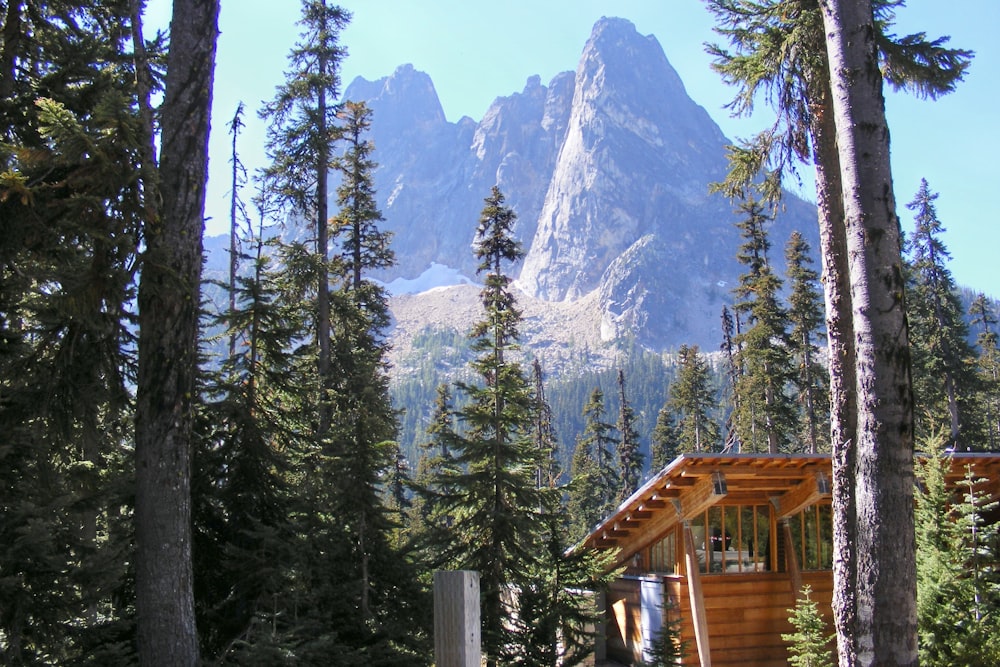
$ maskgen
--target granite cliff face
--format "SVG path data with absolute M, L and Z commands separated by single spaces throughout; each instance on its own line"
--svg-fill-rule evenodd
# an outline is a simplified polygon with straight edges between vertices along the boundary
M 724 147 L 728 142 L 706 111 L 691 100 L 655 37 L 639 35 L 631 22 L 607 17 L 596 24 L 575 72 L 562 72 L 544 86 L 538 76 L 530 78 L 521 92 L 496 99 L 479 123 L 467 117 L 451 123 L 445 117 L 429 77 L 406 64 L 379 81 L 354 80 L 344 93 L 346 99 L 365 100 L 373 110 L 372 136 L 378 168 L 374 177 L 386 228 L 393 232 L 398 265 L 379 279 L 414 279 L 434 264 L 446 265 L 474 279 L 473 236 L 484 199 L 496 183 L 518 215 L 517 233 L 527 253 L 522 265 L 514 269 L 524 299 L 587 308 L 603 342 L 629 336 L 657 350 L 689 343 L 716 350 L 721 340 L 720 313 L 741 270 L 734 259 L 740 241 L 731 202 L 708 192 L 708 184 L 722 179 L 726 168 Z M 792 229 L 799 229 L 817 246 L 814 208 L 790 196 L 785 210 L 771 228 L 772 261 L 780 265 L 781 250 Z M 533 332 L 542 348 L 562 333 Z

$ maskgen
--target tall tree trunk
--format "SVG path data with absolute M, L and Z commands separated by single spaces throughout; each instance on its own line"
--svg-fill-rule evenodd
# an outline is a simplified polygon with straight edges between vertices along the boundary
M 811 130 L 813 141 L 817 203 L 821 245 L 822 268 L 829 355 L 831 447 L 834 479 L 834 577 L 836 581 L 849 582 L 855 579 L 855 551 L 854 526 L 856 519 L 853 491 L 854 485 L 855 434 L 857 429 L 855 393 L 855 355 L 846 232 L 844 225 L 844 206 L 831 91 L 828 77 L 825 72 L 814 82 Z M 844 589 L 833 599 L 839 651 L 842 655 L 853 655 L 854 597 L 850 590 Z
M 330 342 L 331 330 L 329 259 L 329 240 L 328 181 L 330 161 L 330 148 L 327 123 L 328 113 L 327 91 L 325 86 L 320 86 L 318 91 L 317 110 L 318 127 L 316 131 L 321 140 L 318 148 L 315 198 L 317 233 L 317 254 L 322 263 L 317 288 L 317 315 L 318 371 L 321 393 L 319 404 L 319 422 L 318 435 L 325 436 L 330 429 L 332 416 L 329 393 L 332 391 Z M 327 60 L 325 54 L 320 53 L 318 71 L 323 75 L 327 70 Z
M 174 0 L 162 126 L 162 161 L 160 167 L 161 215 L 147 218 L 144 233 L 145 245 L 139 291 L 139 350 L 136 419 L 136 594 L 139 656 L 141 665 L 198 665 L 199 655 L 192 586 L 190 464 L 197 353 L 198 318 L 208 141 L 218 27 L 219 0 Z
M 870 0 L 823 0 L 821 4 L 826 35 L 844 202 L 844 227 L 851 288 L 851 324 L 855 349 L 855 393 L 857 425 L 853 440 L 835 441 L 834 539 L 839 550 L 835 564 L 834 605 L 837 617 L 841 665 L 917 665 L 915 547 L 913 507 L 912 396 L 899 229 L 895 208 L 889 158 L 889 140 Z M 850 557 L 854 567 L 842 562 Z

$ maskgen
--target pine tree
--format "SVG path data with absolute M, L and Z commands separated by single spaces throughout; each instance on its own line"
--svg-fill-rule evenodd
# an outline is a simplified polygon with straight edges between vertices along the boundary
M 534 390 L 533 395 L 535 404 L 533 410 L 535 417 L 534 437 L 539 459 L 537 466 L 536 482 L 537 488 L 555 488 L 558 484 L 562 473 L 559 461 L 559 448 L 554 426 L 552 409 L 546 398 L 541 363 L 537 358 L 532 361 L 532 372 L 534 383 Z
M 634 426 L 635 416 L 626 396 L 625 378 L 623 370 L 618 369 L 617 382 L 619 392 L 619 415 L 616 427 L 620 435 L 620 440 L 618 444 L 618 468 L 621 480 L 617 497 L 618 503 L 622 502 L 638 489 L 641 478 L 643 465 L 643 456 L 640 448 L 639 435 Z
M 616 576 L 608 556 L 589 549 L 571 549 L 572 545 L 566 541 L 559 517 L 549 514 L 547 531 L 544 536 L 535 572 L 530 583 L 519 591 L 516 623 L 517 631 L 524 639 L 506 663 L 532 667 L 559 667 L 582 664 L 593 652 L 595 641 L 595 629 L 604 616 L 604 610 L 597 608 L 595 592 L 606 588 Z
M 865 257 L 864 248 L 851 247 L 852 240 L 877 238 L 891 244 L 897 235 L 889 227 L 866 233 L 849 226 L 859 221 L 855 199 L 849 203 L 846 195 L 861 191 L 856 171 L 858 155 L 847 135 L 850 127 L 866 127 L 865 140 L 874 143 L 887 136 L 875 102 L 862 110 L 872 117 L 858 123 L 862 108 L 846 110 L 843 96 L 851 84 L 870 83 L 868 103 L 879 99 L 883 80 L 878 61 L 890 84 L 932 97 L 950 92 L 963 77 L 972 54 L 968 51 L 945 48 L 946 39 L 928 41 L 923 33 L 897 38 L 889 33 L 896 1 L 819 3 L 814 0 L 714 0 L 709 6 L 736 53 L 713 47 L 717 68 L 727 81 L 740 88 L 733 106 L 738 113 L 749 112 L 762 92 L 778 112 L 775 125 L 733 153 L 729 193 L 743 193 L 765 168 L 771 169 L 767 176 L 768 198 L 780 195 L 781 173 L 799 159 L 814 163 L 831 368 L 831 445 L 834 456 L 834 536 L 840 556 L 835 562 L 836 591 L 834 597 L 840 654 L 857 656 L 857 641 L 871 641 L 879 653 L 894 642 L 910 642 L 913 636 L 910 627 L 893 626 L 894 619 L 910 618 L 897 612 L 909 607 L 910 576 L 893 562 L 906 563 L 911 542 L 904 542 L 902 551 L 879 548 L 893 541 L 876 535 L 875 543 L 859 545 L 856 518 L 872 508 L 858 508 L 874 494 L 858 499 L 855 488 L 892 489 L 884 499 L 883 512 L 898 512 L 899 524 L 910 525 L 905 512 L 912 503 L 894 492 L 912 488 L 906 456 L 909 445 L 874 448 L 872 425 L 897 421 L 886 412 L 872 419 L 874 379 L 860 375 L 875 367 L 881 377 L 887 366 L 872 362 L 872 347 L 855 345 L 870 329 L 871 303 L 853 303 L 852 284 L 877 287 L 882 292 L 901 294 L 902 290 L 880 288 L 894 283 L 890 275 L 882 279 L 860 274 L 858 263 L 851 267 L 849 257 Z M 858 50 L 848 64 L 841 49 L 845 22 Z M 877 581 L 863 581 L 857 575 L 860 563 L 885 575 Z M 888 150 L 873 147 L 863 153 L 881 167 Z M 909 388 L 883 388 L 879 377 L 879 390 L 885 396 L 906 397 Z M 865 178 L 885 192 L 884 173 L 868 173 Z M 905 441 L 910 430 L 905 417 L 899 427 L 891 430 Z M 884 603 L 889 607 L 876 624 L 869 612 Z M 859 456 L 878 460 L 858 471 L 854 466 Z M 906 364 L 905 353 L 884 355 L 901 367 Z M 864 266 L 896 266 L 894 259 L 866 262 Z M 878 309 L 894 319 L 897 308 L 886 305 Z M 865 69 L 865 74 L 847 79 L 842 74 Z M 836 10 L 850 10 L 848 22 Z M 891 411 L 897 407 L 891 401 L 884 405 Z M 893 323 L 885 331 L 901 330 Z M 899 461 L 884 460 L 898 453 Z M 868 49 L 862 63 L 860 48 Z M 897 526 L 896 520 L 879 524 Z M 916 659 L 915 650 L 903 648 Z
M 455 461 L 453 452 L 458 437 L 450 387 L 447 383 L 437 387 L 433 413 L 426 431 L 427 440 L 420 443 L 420 453 L 414 485 L 414 499 L 409 513 L 411 528 L 409 532 L 429 570 L 435 569 L 443 564 L 440 559 L 441 545 L 447 543 L 450 538 L 448 532 L 453 519 L 446 509 L 446 500 L 451 492 L 450 485 L 442 487 L 442 481 L 453 478 L 462 472 Z
M 673 411 L 666 404 L 658 411 L 657 420 L 651 436 L 651 471 L 655 474 L 661 470 L 683 452 L 679 446 L 680 432 Z
M 98 7 L 56 2 L 31 7 L 9 2 L 2 17 L 0 96 L 0 369 L 0 428 L 4 435 L 0 458 L 0 662 L 7 664 L 90 661 L 122 665 L 134 660 L 134 620 L 128 564 L 131 560 L 131 400 L 128 388 L 135 378 L 133 323 L 128 304 L 134 299 L 137 243 L 141 221 L 136 87 L 128 46 L 129 9 L 122 3 L 105 3 Z
M 796 231 L 791 236 L 785 250 L 787 275 L 791 290 L 788 308 L 788 319 L 791 326 L 789 338 L 789 349 L 797 372 L 793 380 L 797 401 L 800 407 L 798 432 L 809 454 L 828 450 L 828 373 L 819 360 L 820 352 L 818 342 L 822 339 L 823 317 L 823 305 L 818 289 L 818 275 L 811 267 L 810 247 L 800 233 Z
M 264 170 L 263 187 L 269 198 L 284 207 L 286 211 L 306 221 L 314 236 L 314 260 L 318 267 L 314 285 L 314 338 L 316 349 L 316 371 L 321 380 L 322 394 L 319 406 L 317 433 L 323 435 L 330 425 L 331 415 L 324 396 L 331 391 L 331 326 L 329 274 L 330 246 L 328 223 L 329 176 L 337 134 L 336 105 L 340 85 L 339 68 L 345 51 L 339 44 L 339 34 L 350 18 L 350 14 L 339 7 L 330 7 L 325 0 L 302 0 L 301 40 L 289 54 L 291 71 L 286 82 L 278 87 L 275 98 L 261 111 L 261 116 L 269 121 L 267 132 L 267 151 L 272 164 Z
M 980 293 L 971 304 L 969 312 L 972 317 L 973 326 L 979 325 L 976 339 L 979 350 L 977 361 L 981 392 L 981 399 L 977 401 L 981 408 L 982 430 L 985 434 L 983 445 L 987 451 L 996 451 L 1000 445 L 1000 349 L 997 332 L 993 329 L 998 320 L 994 309 L 990 307 L 984 295 Z
M 613 457 L 617 440 L 612 434 L 614 427 L 605 420 L 604 393 L 599 389 L 594 389 L 587 404 L 582 411 L 585 422 L 584 432 L 577 440 L 572 460 L 571 477 L 568 500 L 568 512 L 572 525 L 570 535 L 576 539 L 583 537 L 598 523 L 615 508 L 618 496 L 619 474 Z
M 990 510 L 985 499 L 975 494 L 973 480 L 969 480 L 960 502 L 955 503 L 953 493 L 946 487 L 945 476 L 953 464 L 944 449 L 946 438 L 939 433 L 924 441 L 926 458 L 918 463 L 918 475 L 922 482 L 922 492 L 916 495 L 917 581 L 918 636 L 921 665 L 994 665 L 1000 653 L 997 629 L 1000 622 L 1000 588 L 984 576 L 981 558 L 984 546 L 995 537 L 996 529 L 983 523 L 983 512 Z
M 668 410 L 676 431 L 675 449 L 677 453 L 716 451 L 720 444 L 720 435 L 718 426 L 711 416 L 715 401 L 708 364 L 699 354 L 698 346 L 682 345 L 678 351 L 678 373 L 675 381 L 670 384 L 669 396 L 664 409 Z
M 139 328 L 135 424 L 136 490 L 135 506 L 137 643 L 140 662 L 147 664 L 194 664 L 200 659 L 193 596 L 193 575 L 191 559 L 191 457 L 198 351 L 198 320 L 211 104 L 218 30 L 219 1 L 174 0 L 161 126 L 162 151 L 157 169 L 158 181 L 145 181 L 144 249 L 138 294 Z M 152 127 L 145 128 L 147 138 L 152 136 Z
M 729 396 L 730 406 L 725 425 L 725 443 L 722 451 L 742 451 L 742 445 L 740 438 L 741 429 L 737 425 L 742 413 L 740 406 L 740 397 L 738 391 L 738 381 L 742 373 L 737 352 L 736 336 L 740 334 L 739 317 L 737 313 L 735 319 L 727 306 L 723 306 L 721 317 L 722 323 L 723 340 L 721 347 L 725 361 L 725 372 L 726 378 L 725 393 Z
M 789 620 L 795 631 L 791 633 L 782 633 L 782 639 L 789 643 L 789 663 L 795 667 L 833 667 L 835 662 L 831 645 L 833 637 L 827 634 L 827 628 L 819 609 L 818 603 L 811 597 L 811 587 L 807 585 L 802 588 L 801 596 L 797 598 L 795 607 L 788 610 L 790 616 Z
M 282 300 L 261 235 L 247 240 L 256 246 L 251 275 L 237 277 L 234 289 L 236 308 L 217 316 L 226 327 L 223 336 L 241 343 L 206 380 L 193 479 L 195 588 L 203 655 L 215 660 L 231 659 L 245 663 L 266 660 L 278 618 L 290 614 L 291 606 L 283 594 L 290 583 L 288 570 L 276 564 L 294 562 L 292 525 L 286 520 L 292 510 L 289 474 L 296 451 L 302 450 L 301 425 L 294 417 L 298 377 L 293 356 L 293 342 L 301 330 L 302 313 L 296 304 Z
M 377 165 L 372 158 L 373 144 L 364 136 L 369 128 L 371 113 L 364 104 L 347 102 L 339 115 L 346 148 L 332 163 L 342 179 L 336 193 L 339 211 L 334 220 L 332 239 L 341 241 L 341 252 L 334 265 L 342 272 L 333 296 L 331 362 L 336 379 L 331 396 L 332 417 L 330 435 L 335 454 L 334 475 L 338 480 L 335 507 L 343 529 L 350 534 L 351 558 L 342 567 L 343 594 L 358 611 L 336 621 L 340 635 L 357 636 L 358 648 L 372 654 L 376 637 L 385 660 L 390 660 L 388 644 L 404 645 L 411 636 L 419 639 L 422 618 L 410 616 L 422 602 L 420 593 L 409 584 L 417 579 L 408 553 L 393 550 L 390 538 L 394 528 L 385 481 L 396 468 L 398 451 L 396 414 L 389 395 L 386 331 L 390 321 L 387 292 L 369 277 L 372 272 L 392 266 L 395 257 L 390 247 L 391 235 L 377 228 L 382 216 L 376 205 L 372 174 Z
M 744 316 L 748 327 L 735 337 L 738 364 L 742 371 L 735 384 L 740 406 L 736 423 L 744 449 L 779 453 L 789 447 L 795 412 L 786 390 L 792 378 L 787 329 L 787 315 L 778 300 L 781 282 L 768 265 L 767 254 L 770 246 L 765 225 L 770 220 L 759 203 L 751 199 L 740 205 L 740 212 L 747 216 L 737 224 L 745 240 L 736 259 L 747 269 L 740 277 L 740 285 L 733 291 L 738 300 L 734 306 L 736 313 Z
M 511 619 L 515 617 L 513 591 L 533 588 L 541 557 L 537 545 L 543 542 L 549 525 L 548 515 L 554 511 L 558 500 L 552 490 L 536 488 L 538 456 L 533 431 L 531 384 L 513 356 L 517 351 L 521 316 L 503 268 L 523 256 L 520 246 L 510 233 L 516 218 L 499 189 L 494 187 L 484 206 L 476 233 L 476 251 L 480 273 L 486 274 L 481 296 L 485 316 L 472 328 L 473 349 L 478 355 L 471 365 L 483 384 L 458 383 L 470 402 L 456 413 L 465 433 L 452 435 L 454 457 L 461 472 L 439 476 L 434 485 L 442 497 L 442 508 L 452 519 L 449 542 L 441 546 L 442 561 L 452 567 L 480 572 L 483 651 L 490 665 L 511 664 L 514 658 L 525 653 L 529 639 Z
M 688 652 L 687 642 L 682 639 L 682 620 L 680 613 L 679 605 L 672 597 L 668 597 L 666 602 L 661 606 L 662 624 L 660 630 L 654 638 L 649 660 L 643 663 L 643 667 L 671 667 L 681 663 Z
M 939 195 L 930 190 L 927 181 L 922 179 L 917 193 L 907 207 L 915 212 L 915 231 L 908 239 L 911 277 L 907 293 L 907 309 L 913 365 L 913 385 L 916 407 L 916 433 L 918 438 L 936 428 L 943 419 L 948 426 L 954 447 L 969 448 L 980 439 L 966 415 L 971 409 L 969 404 L 976 396 L 976 378 L 973 369 L 975 354 L 968 342 L 968 330 L 960 297 L 946 264 L 950 256 L 941 237 L 945 230 L 937 216 L 934 203 Z

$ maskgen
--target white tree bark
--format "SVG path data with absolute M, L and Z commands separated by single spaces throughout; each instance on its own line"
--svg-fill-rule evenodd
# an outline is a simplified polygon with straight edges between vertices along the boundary
M 827 43 L 843 192 L 851 301 L 851 326 L 856 356 L 855 394 L 857 426 L 853 441 L 836 444 L 848 451 L 835 451 L 834 539 L 839 558 L 854 558 L 852 566 L 835 567 L 834 603 L 841 665 L 917 665 L 915 547 L 913 510 L 912 400 L 899 225 L 896 215 L 889 158 L 889 140 L 870 0 L 821 0 Z

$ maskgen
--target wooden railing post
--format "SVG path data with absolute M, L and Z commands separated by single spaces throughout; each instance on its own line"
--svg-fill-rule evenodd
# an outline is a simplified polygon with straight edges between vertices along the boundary
M 434 627 L 435 667 L 481 667 L 481 629 L 479 573 L 474 571 L 434 571 Z

